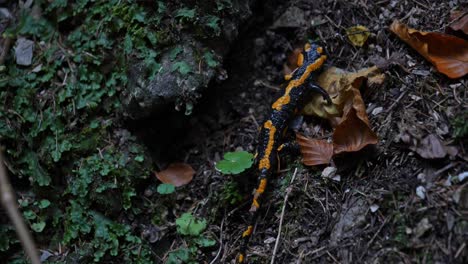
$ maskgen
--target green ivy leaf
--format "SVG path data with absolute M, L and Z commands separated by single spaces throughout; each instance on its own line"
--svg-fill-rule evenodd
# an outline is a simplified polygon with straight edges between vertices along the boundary
M 199 246 L 204 247 L 210 247 L 215 245 L 216 244 L 216 240 L 209 238 L 203 237 L 201 237 L 195 240 L 195 241 Z
M 195 17 L 196 10 L 194 9 L 185 8 L 181 8 L 176 11 L 176 13 L 175 17 L 178 18 L 178 17 L 187 18 L 191 19 Z
M 157 192 L 161 194 L 170 194 L 174 192 L 175 190 L 175 186 L 171 184 L 166 184 L 165 182 L 164 184 L 160 184 L 157 188 Z
M 31 226 L 32 230 L 39 233 L 43 231 L 46 225 L 47 224 L 43 221 L 39 221 L 41 222 L 33 223 Z
M 218 62 L 215 58 L 213 53 L 211 52 L 205 52 L 204 54 L 204 58 L 206 62 L 209 67 L 213 68 L 217 67 L 219 63 Z
M 181 74 L 185 75 L 192 71 L 191 70 L 190 66 L 185 62 L 183 61 L 179 61 L 181 62 L 175 62 L 172 67 L 172 71 L 176 71 L 177 69 Z
M 183 51 L 183 48 L 180 46 L 176 46 L 176 47 L 172 49 L 169 53 L 169 57 L 171 61 L 174 61 L 178 55 L 179 54 Z
M 195 218 L 191 213 L 184 213 L 180 218 L 176 219 L 177 231 L 179 233 L 183 235 L 187 235 L 196 236 L 200 235 L 205 229 L 207 224 L 205 219 L 200 220 Z
M 50 206 L 50 204 L 51 204 L 49 200 L 45 199 L 41 199 L 43 200 L 39 201 L 38 207 L 41 209 L 44 209 Z
M 206 17 L 206 26 L 207 26 L 213 30 L 216 35 L 219 35 L 221 31 L 219 26 L 218 23 L 220 20 L 220 18 L 212 15 L 210 15 Z
M 24 218 L 27 220 L 32 220 L 36 218 L 36 214 L 31 210 L 26 210 L 28 211 L 24 211 L 23 214 Z
M 143 162 L 144 160 L 144 155 L 139 155 L 134 158 L 135 160 L 135 161 L 139 162 Z
M 238 174 L 251 167 L 253 163 L 253 156 L 251 153 L 244 151 L 239 151 L 237 152 L 228 152 L 224 154 L 224 159 L 216 163 L 216 169 L 225 174 Z
M 179 264 L 188 262 L 190 259 L 190 253 L 188 249 L 186 248 L 181 248 L 169 253 L 168 258 L 166 264 Z

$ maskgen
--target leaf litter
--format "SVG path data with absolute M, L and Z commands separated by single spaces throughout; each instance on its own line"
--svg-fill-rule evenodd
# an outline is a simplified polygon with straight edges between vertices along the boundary
M 318 78 L 317 83 L 327 91 L 331 97 L 332 101 L 332 105 L 328 105 L 322 97 L 316 96 L 305 106 L 303 112 L 307 115 L 314 115 L 328 120 L 333 129 L 332 142 L 326 140 L 310 139 L 298 134 L 297 138 L 300 146 L 304 164 L 310 166 L 330 163 L 333 156 L 344 152 L 356 152 L 368 145 L 377 144 L 378 140 L 377 136 L 370 126 L 365 105 L 360 92 L 360 88 L 364 86 L 373 87 L 377 85 L 381 85 L 384 81 L 385 77 L 376 66 L 363 69 L 357 72 L 347 72 L 341 69 L 333 67 L 326 69 Z

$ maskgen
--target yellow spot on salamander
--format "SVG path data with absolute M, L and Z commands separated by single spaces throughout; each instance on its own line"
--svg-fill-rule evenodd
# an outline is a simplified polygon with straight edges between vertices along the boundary
M 257 199 L 253 199 L 252 206 L 250 210 L 250 211 L 254 211 L 260 207 L 259 203 L 258 203 Z
M 238 258 L 238 263 L 243 263 L 244 261 L 244 255 L 242 254 L 240 254 Z
M 303 54 L 299 54 L 298 58 L 297 59 L 297 64 L 298 66 L 302 66 L 304 61 L 304 58 Z
M 265 122 L 264 127 L 265 128 L 269 130 L 269 135 L 268 142 L 266 148 L 264 152 L 264 156 L 262 158 L 259 163 L 259 169 L 269 169 L 270 167 L 270 157 L 273 147 L 274 143 L 274 139 L 276 131 L 276 127 L 273 124 L 271 120 L 269 120 Z
M 283 105 L 287 105 L 290 101 L 290 97 L 289 94 L 291 90 L 301 85 L 305 82 L 312 72 L 318 69 L 322 66 L 325 61 L 327 57 L 326 55 L 322 55 L 313 63 L 312 63 L 306 67 L 305 71 L 299 79 L 291 80 L 286 88 L 285 93 L 284 95 L 279 98 L 275 102 L 272 106 L 272 108 L 279 111 L 282 109 Z
M 273 103 L 272 108 L 277 110 L 280 111 L 283 105 L 287 105 L 290 101 L 290 97 L 289 94 L 286 94 L 279 98 Z
M 323 52 L 323 48 L 321 47 L 317 47 L 317 52 L 320 54 L 324 53 Z
M 261 179 L 259 185 L 259 186 L 256 191 L 256 193 L 260 194 L 264 193 L 266 187 L 267 181 L 266 179 Z
M 292 74 L 288 74 L 284 76 L 285 80 L 288 81 L 292 78 Z
M 242 235 L 242 237 L 245 237 L 250 236 L 253 230 L 253 226 L 249 225 L 247 229 L 247 230 L 244 231 Z
M 304 46 L 304 49 L 307 53 L 311 48 L 311 44 L 310 43 L 306 43 Z

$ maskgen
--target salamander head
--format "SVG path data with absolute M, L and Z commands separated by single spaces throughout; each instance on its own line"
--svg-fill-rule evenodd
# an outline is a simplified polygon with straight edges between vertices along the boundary
M 318 66 L 322 66 L 321 65 L 326 58 L 326 57 L 323 53 L 323 48 L 318 45 L 314 43 L 310 44 L 311 43 L 307 43 L 304 47 L 304 51 L 298 56 L 298 62 L 297 62 L 299 66 L 306 65 L 310 65 L 318 62 L 320 65 Z

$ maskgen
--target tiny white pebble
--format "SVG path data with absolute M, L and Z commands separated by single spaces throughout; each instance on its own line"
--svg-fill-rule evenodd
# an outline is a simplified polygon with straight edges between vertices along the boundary
M 373 213 L 377 211 L 379 209 L 379 205 L 375 204 L 372 204 L 370 207 L 371 212 L 373 212 Z
M 425 196 L 426 190 L 423 186 L 419 186 L 416 188 L 416 192 L 417 196 L 421 198 L 421 199 L 425 199 Z

